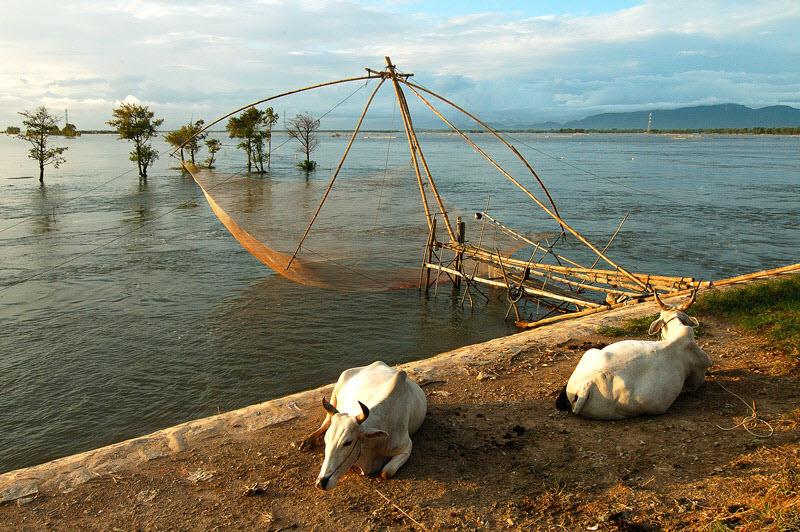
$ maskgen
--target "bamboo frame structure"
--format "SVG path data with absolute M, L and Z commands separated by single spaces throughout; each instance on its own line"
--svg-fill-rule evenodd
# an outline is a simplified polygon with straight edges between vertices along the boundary
M 525 328 L 621 306 L 646 299 L 656 290 L 667 292 L 666 297 L 700 286 L 693 278 L 635 273 L 626 269 L 607 255 L 608 249 L 621 230 L 627 215 L 602 249 L 594 245 L 563 219 L 544 183 L 518 150 L 484 122 L 449 100 L 409 80 L 413 74 L 399 73 L 389 57 L 385 57 L 386 67 L 381 72 L 366 68 L 367 75 L 319 84 L 263 99 L 232 112 L 206 126 L 199 134 L 228 117 L 246 109 L 285 96 L 313 89 L 353 81 L 381 79 L 368 99 L 339 163 L 305 231 L 288 261 L 287 271 L 295 259 L 323 207 L 356 138 L 375 96 L 386 81 L 391 82 L 399 108 L 428 229 L 428 233 L 418 284 L 427 291 L 433 285 L 438 286 L 441 274 L 446 274 L 457 290 L 465 280 L 463 301 L 468 296 L 472 305 L 471 291 L 482 285 L 504 290 L 514 311 L 518 325 Z M 561 233 L 553 244 L 532 239 L 498 221 L 488 213 L 488 201 L 484 212 L 476 214 L 476 218 L 484 220 L 478 245 L 470 244 L 465 235 L 465 225 L 459 216 L 454 230 L 444 200 L 438 190 L 416 133 L 404 89 L 408 89 L 432 112 L 560 226 Z M 441 113 L 426 96 L 434 98 L 468 117 L 497 139 L 526 167 L 546 197 L 546 204 L 491 157 Z M 525 260 L 483 245 L 483 229 L 487 222 L 518 244 L 515 251 L 528 247 L 534 248 L 529 260 Z M 589 268 L 554 251 L 552 246 L 569 233 L 597 256 Z M 520 300 L 535 301 L 565 314 L 530 322 L 523 320 L 517 304 Z M 437 238 L 437 219 L 441 215 L 448 242 L 440 242 Z M 611 297 L 609 302 L 596 300 L 596 296 L 601 293 Z M 601 260 L 609 266 L 605 269 L 596 267 Z M 436 279 L 431 283 L 431 271 L 436 271 Z M 451 254 L 453 258 L 445 259 L 445 253 Z M 557 264 L 546 263 L 545 258 Z

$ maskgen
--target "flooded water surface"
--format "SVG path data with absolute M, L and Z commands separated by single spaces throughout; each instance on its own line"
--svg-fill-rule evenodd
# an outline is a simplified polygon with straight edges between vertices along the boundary
M 134 437 L 184 421 L 204 417 L 334 381 L 343 369 L 381 359 L 393 365 L 515 332 L 503 319 L 509 306 L 501 295 L 489 292 L 472 307 L 447 285 L 421 294 L 416 287 L 380 291 L 346 292 L 299 285 L 277 275 L 244 250 L 216 218 L 195 181 L 162 156 L 144 185 L 127 157 L 131 146 L 111 135 L 87 135 L 73 140 L 54 139 L 69 148 L 63 168 L 46 170 L 45 187 L 38 186 L 35 162 L 26 158 L 26 143 L 0 135 L 0 390 L 0 473 Z M 517 134 L 510 139 L 544 180 L 564 219 L 601 248 L 627 213 L 629 217 L 608 253 L 629 270 L 712 280 L 800 261 L 800 139 L 795 137 L 709 136 L 683 139 L 660 135 L 599 135 L 577 136 Z M 304 250 L 334 265 L 418 269 L 427 236 L 418 188 L 401 135 L 394 139 L 370 139 L 356 143 L 332 195 L 332 207 L 324 210 Z M 320 135 L 317 171 L 308 176 L 297 170 L 293 147 L 277 134 L 273 144 L 279 147 L 268 176 L 249 179 L 242 174 L 243 158 L 222 134 L 217 135 L 225 144 L 218 169 L 234 175 L 251 216 L 262 217 L 278 243 L 291 252 L 339 161 L 348 138 Z M 501 177 L 465 156 L 471 149 L 453 136 L 429 133 L 419 138 L 450 212 L 470 219 L 490 201 L 490 211 L 510 226 L 529 233 L 555 231 L 553 221 Z M 567 239 L 565 250 L 590 264 L 595 258 L 574 239 Z M 478 238 L 473 223 L 467 238 Z M 538 192 L 530 178 L 525 185 Z

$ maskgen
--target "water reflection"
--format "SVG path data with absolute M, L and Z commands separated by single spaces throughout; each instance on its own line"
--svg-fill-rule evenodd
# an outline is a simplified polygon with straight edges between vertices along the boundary
M 38 214 L 34 215 L 31 219 L 33 226 L 33 232 L 36 234 L 45 234 L 59 229 L 57 217 L 58 205 L 57 203 L 60 198 L 56 197 L 54 202 L 49 199 L 49 191 L 48 187 L 42 186 L 31 191 L 31 203 L 33 207 L 33 211 Z

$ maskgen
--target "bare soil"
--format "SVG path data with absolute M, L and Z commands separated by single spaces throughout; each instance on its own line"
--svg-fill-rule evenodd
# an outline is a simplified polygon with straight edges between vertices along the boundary
M 531 345 L 521 352 L 501 355 L 489 366 L 470 367 L 444 381 L 422 383 L 430 401 L 426 421 L 413 438 L 414 452 L 395 478 L 385 481 L 348 472 L 332 492 L 317 491 L 313 484 L 322 462 L 322 448 L 302 453 L 297 444 L 320 424 L 324 414 L 321 407 L 301 417 L 253 434 L 219 434 L 184 452 L 146 462 L 135 469 L 95 479 L 66 494 L 41 496 L 0 507 L 0 530 L 27 531 L 219 531 L 236 530 L 269 531 L 621 530 L 800 530 L 800 381 L 786 370 L 781 358 L 763 338 L 738 332 L 717 318 L 702 316 L 705 333 L 697 340 L 714 361 L 707 381 L 696 394 L 682 395 L 665 415 L 610 422 L 585 420 L 554 409 L 555 398 L 584 351 L 613 341 L 600 336 L 579 337 L 561 345 Z

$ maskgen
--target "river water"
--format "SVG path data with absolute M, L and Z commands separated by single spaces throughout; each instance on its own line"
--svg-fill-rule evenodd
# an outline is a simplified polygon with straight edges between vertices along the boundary
M 391 364 L 427 357 L 442 351 L 515 332 L 503 319 L 508 305 L 502 298 L 477 299 L 474 310 L 448 287 L 426 294 L 414 289 L 348 293 L 299 285 L 275 274 L 244 250 L 219 222 L 191 177 L 170 167 L 175 162 L 163 156 L 151 170 L 147 185 L 141 184 L 127 155 L 131 145 L 110 135 L 86 135 L 75 140 L 55 139 L 56 144 L 68 146 L 67 161 L 59 170 L 48 168 L 43 189 L 36 180 L 36 163 L 26 158 L 26 144 L 12 137 L 0 137 L 0 473 L 130 438 L 172 425 L 332 382 L 343 369 L 381 359 Z M 556 135 L 514 134 L 510 139 L 544 180 L 564 219 L 594 243 L 603 245 L 626 214 L 630 215 L 608 253 L 630 270 L 711 280 L 800 261 L 800 138 L 770 136 Z M 483 209 L 491 193 L 492 212 L 503 212 L 502 222 L 528 231 L 552 231 L 552 222 L 504 180 L 467 160 L 465 145 L 453 136 L 429 133 L 419 139 L 444 196 L 467 215 Z M 408 227 L 403 267 L 418 267 L 427 234 L 409 205 L 420 203 L 400 134 L 394 139 L 370 139 L 356 145 L 341 179 L 352 186 L 360 176 L 378 175 L 383 210 L 394 208 L 391 224 Z M 301 182 L 311 204 L 318 201 L 348 139 L 323 134 L 313 157 L 320 165 L 310 177 L 296 170 L 293 147 L 276 133 L 277 152 L 268 179 L 291 187 Z M 242 172 L 242 154 L 221 134 L 220 171 Z M 591 263 L 593 256 L 573 239 L 565 243 L 569 252 Z M 163 153 L 170 151 L 160 140 L 156 147 Z

